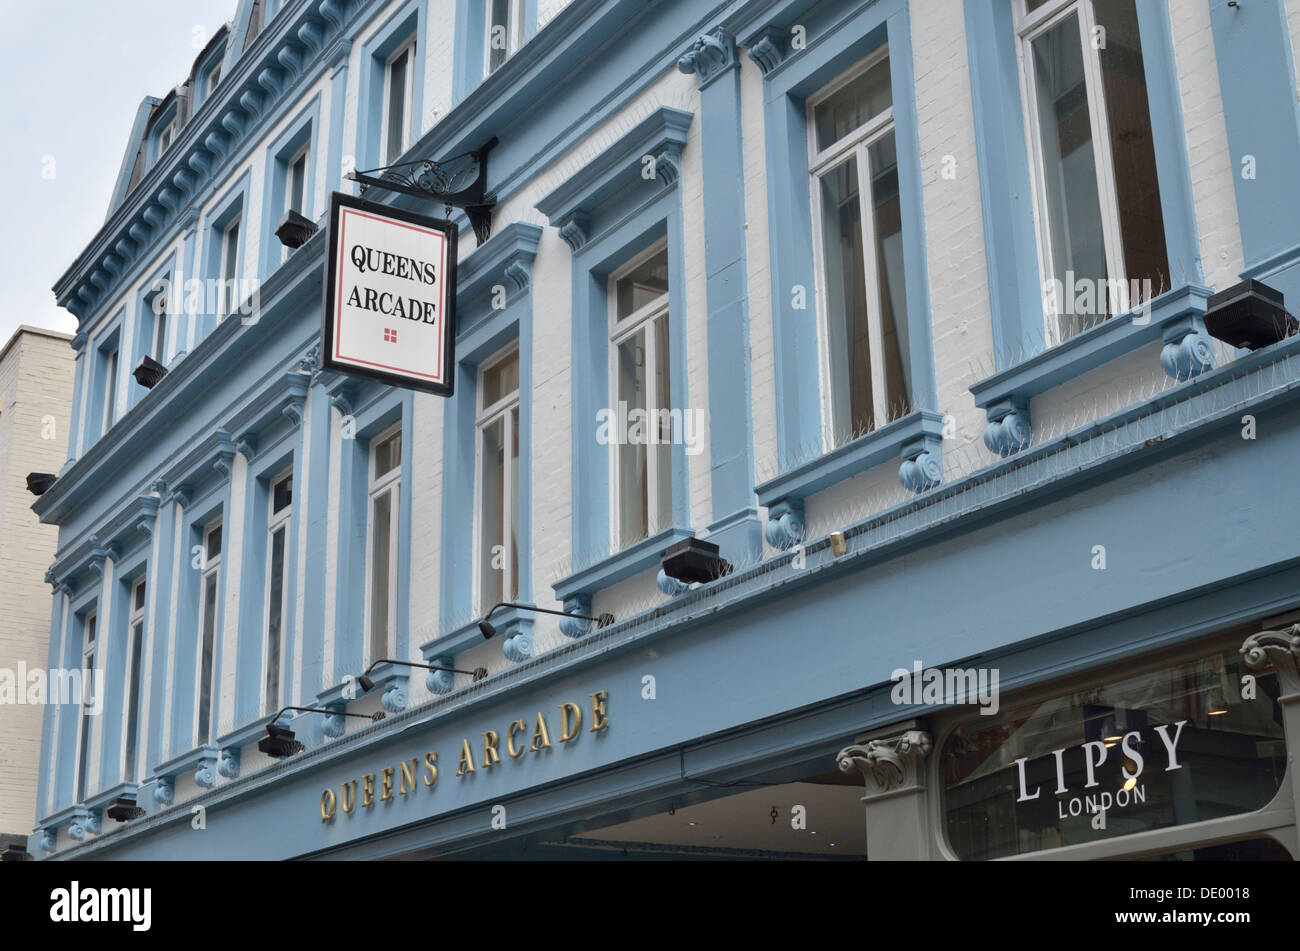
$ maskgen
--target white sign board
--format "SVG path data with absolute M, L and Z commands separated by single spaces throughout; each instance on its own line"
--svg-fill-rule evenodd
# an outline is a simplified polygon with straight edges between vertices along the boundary
M 332 194 L 321 366 L 335 371 L 374 377 L 395 386 L 424 390 L 446 396 L 453 393 L 457 233 L 454 223 L 380 205 L 340 193 Z

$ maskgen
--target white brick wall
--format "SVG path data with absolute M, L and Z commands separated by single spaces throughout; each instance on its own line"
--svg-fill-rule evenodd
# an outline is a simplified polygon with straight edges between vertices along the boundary
M 40 523 L 30 508 L 33 501 L 25 486 L 26 475 L 32 471 L 57 472 L 65 460 L 75 354 L 66 335 L 48 335 L 21 329 L 0 364 L 0 515 L 0 669 L 15 678 L 20 662 L 29 670 L 43 670 L 47 663 L 51 612 L 54 602 L 43 579 L 54 553 L 58 529 Z M 43 705 L 5 704 L 0 712 L 0 833 L 27 834 L 35 820 Z

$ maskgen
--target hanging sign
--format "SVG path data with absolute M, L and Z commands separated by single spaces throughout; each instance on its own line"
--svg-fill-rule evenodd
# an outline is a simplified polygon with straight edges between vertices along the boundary
M 455 223 L 392 208 L 337 192 L 331 196 L 327 268 L 324 298 L 322 367 L 342 373 L 372 377 L 393 385 L 451 397 L 453 391 L 457 234 Z

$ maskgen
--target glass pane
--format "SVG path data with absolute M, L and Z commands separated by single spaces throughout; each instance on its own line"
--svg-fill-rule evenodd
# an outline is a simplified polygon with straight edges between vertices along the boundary
M 615 289 L 617 318 L 621 320 L 634 313 L 667 292 L 669 288 L 668 279 L 668 260 L 667 247 L 659 252 L 617 281 Z
M 1093 142 L 1077 15 L 1072 15 L 1031 42 L 1041 142 L 1043 187 L 1046 199 L 1047 232 L 1050 243 L 1050 277 L 1061 282 L 1062 293 L 1072 295 L 1076 280 L 1094 282 L 1093 287 L 1104 287 L 1108 276 Z M 1073 313 L 1059 317 L 1061 338 L 1068 338 L 1089 326 L 1088 316 Z
M 894 135 L 890 133 L 869 148 L 875 237 L 876 268 L 881 310 L 879 314 L 887 401 L 886 418 L 891 420 L 903 416 L 911 406 L 910 366 L 908 360 L 908 334 L 901 209 Z
M 274 711 L 280 704 L 280 662 L 283 612 L 286 528 L 281 527 L 273 532 L 271 540 L 268 616 L 267 623 L 268 637 L 265 691 L 265 703 L 267 711 Z
M 141 670 L 141 647 L 143 636 L 143 622 L 137 622 L 132 629 L 132 639 L 127 678 L 128 692 L 125 749 L 125 765 L 124 780 L 134 780 L 136 775 L 137 743 Z
M 87 773 L 88 769 L 90 713 L 88 705 L 83 705 L 83 713 L 80 719 L 78 744 L 79 748 L 78 767 L 78 791 L 77 798 L 79 802 L 85 800 L 88 790 L 88 780 Z
M 391 62 L 389 69 L 386 157 L 388 162 L 394 161 L 404 150 L 406 114 L 406 74 L 410 50 L 405 50 Z
M 1289 862 L 1294 860 L 1286 848 L 1272 838 L 1261 836 L 1260 837 L 1211 846 L 1193 846 L 1154 856 L 1144 855 L 1134 860 L 1142 861 L 1278 861 Z
M 93 645 L 96 636 L 97 620 L 97 616 L 92 615 L 85 621 L 85 637 L 86 649 L 84 652 L 89 653 Z
M 105 416 L 104 430 L 107 430 L 115 420 L 115 411 L 117 380 L 117 372 L 118 354 L 116 348 L 107 357 L 106 372 L 106 383 L 104 412 Z
M 210 714 L 215 635 L 218 572 L 214 571 L 204 577 L 204 597 L 202 611 L 203 615 L 199 694 L 198 738 L 200 743 L 206 743 L 210 736 Z
M 165 346 L 166 332 L 165 313 L 156 316 L 154 323 L 154 337 L 152 355 L 154 359 L 160 362 L 165 362 Z M 156 306 L 163 307 L 162 303 L 155 302 Z
M 222 536 L 222 525 L 217 525 L 207 533 L 206 547 L 207 558 L 212 559 L 217 557 L 221 554 Z
M 481 457 L 482 465 L 480 533 L 480 587 L 482 607 L 486 609 L 503 599 L 502 570 L 505 475 L 504 468 L 504 417 L 498 417 L 481 430 Z
M 1287 761 L 1276 673 L 1255 674 L 1256 694 L 1245 700 L 1240 687 L 1245 670 L 1239 650 L 1232 650 L 986 717 L 959 727 L 945 743 L 941 758 L 948 839 L 962 859 L 989 859 L 1251 812 L 1270 801 L 1282 783 Z M 1093 827 L 1096 811 L 1105 811 L 1105 828 Z
M 511 0 L 490 0 L 491 10 L 489 29 L 489 44 L 488 73 L 493 72 L 505 61 L 509 54 L 510 32 L 509 12 Z
M 847 83 L 814 108 L 814 122 L 818 152 L 824 150 L 893 105 L 890 81 L 889 59 L 885 58 Z
M 1093 0 L 1097 23 L 1105 29 L 1105 46 L 1099 52 L 1116 187 L 1126 281 L 1151 282 L 1130 291 L 1126 300 L 1130 307 L 1171 286 L 1141 43 L 1134 0 Z
M 273 498 L 272 505 L 272 513 L 278 513 L 286 509 L 292 503 L 292 476 L 276 482 L 272 491 Z
M 843 440 L 870 428 L 874 420 L 872 393 L 862 227 L 856 157 L 851 157 L 819 178 L 826 279 L 826 298 L 832 398 L 832 430 L 837 439 Z
M 301 214 L 303 207 L 307 155 L 303 153 L 293 163 L 290 170 L 290 186 L 288 190 L 288 209 Z
M 143 581 L 134 586 L 133 593 L 133 608 L 136 610 L 144 609 L 146 585 Z
M 517 391 L 519 386 L 519 362 L 518 351 L 488 368 L 483 373 L 483 408 L 490 407 L 508 395 Z
M 508 601 L 517 598 L 519 587 L 518 561 L 519 541 L 519 522 L 520 502 L 519 463 L 520 448 L 519 441 L 519 407 L 511 409 L 511 447 L 510 492 L 511 507 L 509 560 L 511 584 L 506 594 Z
M 656 412 L 654 420 L 650 424 L 655 429 L 652 450 L 656 467 L 656 523 L 648 528 L 653 532 L 668 527 L 671 522 L 672 508 L 672 432 L 671 415 L 667 412 Z M 655 337 L 655 363 L 654 402 L 656 410 L 668 410 L 672 409 L 670 383 L 669 334 L 667 316 L 663 315 L 654 321 L 653 330 Z
M 375 460 L 374 477 L 377 478 L 397 468 L 400 463 L 401 453 L 401 434 L 398 432 L 378 443 L 375 448 L 374 453 Z
M 390 575 L 390 550 L 392 503 L 393 492 L 389 490 L 375 497 L 372 508 L 371 543 L 371 568 L 370 577 L 371 593 L 370 636 L 371 662 L 387 656 L 389 635 Z
M 648 535 L 646 438 L 644 419 L 646 386 L 645 373 L 645 332 L 643 328 L 619 344 L 617 350 L 617 398 L 620 405 L 616 418 L 623 419 L 622 407 L 626 407 L 629 421 L 627 433 L 616 434 L 620 439 L 617 452 L 618 463 L 619 543 L 622 547 Z M 641 421 L 633 422 L 633 410 L 640 410 L 637 416 Z

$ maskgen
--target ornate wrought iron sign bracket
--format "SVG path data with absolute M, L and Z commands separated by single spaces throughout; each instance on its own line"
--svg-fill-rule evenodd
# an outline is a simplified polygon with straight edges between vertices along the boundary
M 464 210 L 474 231 L 478 245 L 483 244 L 491 235 L 491 211 L 496 203 L 496 196 L 486 194 L 487 154 L 499 142 L 495 136 L 478 149 L 451 157 L 441 162 L 426 159 L 379 168 L 349 173 L 348 178 L 359 183 L 361 198 L 373 187 L 444 204 L 447 208 L 456 207 Z

